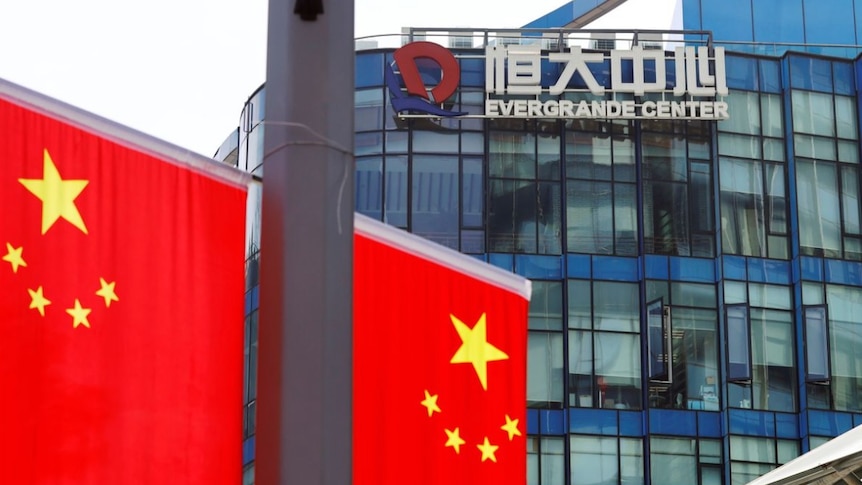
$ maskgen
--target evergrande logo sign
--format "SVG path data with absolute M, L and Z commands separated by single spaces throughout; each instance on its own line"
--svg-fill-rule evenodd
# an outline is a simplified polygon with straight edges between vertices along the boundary
M 402 117 L 450 117 L 550 119 L 678 119 L 723 120 L 729 118 L 728 105 L 722 98 L 728 95 L 724 47 L 680 46 L 669 52 L 636 46 L 629 50 L 584 52 L 581 47 L 572 47 L 564 52 L 543 53 L 539 45 L 486 46 L 485 51 L 485 91 L 484 114 L 473 114 L 446 107 L 455 105 L 454 96 L 460 81 L 460 67 L 454 53 L 437 44 L 423 41 L 408 44 L 393 52 L 394 62 L 386 67 L 386 82 L 394 110 Z M 559 66 L 559 76 L 549 80 L 542 69 L 549 64 Z M 423 76 L 439 79 L 437 86 L 427 87 Z

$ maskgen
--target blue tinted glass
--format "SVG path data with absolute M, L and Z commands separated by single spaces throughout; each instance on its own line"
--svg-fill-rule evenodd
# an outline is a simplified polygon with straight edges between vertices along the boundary
M 763 91 L 774 93 L 779 93 L 781 90 L 781 78 L 779 66 L 779 62 L 777 61 L 762 59 L 760 62 L 760 84 Z
M 741 306 L 727 306 L 726 311 L 728 350 L 728 380 L 751 380 L 751 362 L 750 339 L 748 312 L 747 306 L 739 305 Z
M 700 0 L 683 0 L 683 28 L 686 30 L 701 30 L 702 28 L 701 21 Z
M 794 55 L 790 57 L 790 64 L 791 86 L 795 88 L 799 88 L 824 92 L 832 92 L 832 69 L 829 61 L 822 59 Z
M 806 42 L 810 44 L 856 44 L 855 27 L 855 17 L 847 14 L 854 11 L 853 0 L 821 0 L 817 1 L 806 1 L 804 7 Z M 826 50 L 812 50 L 821 53 L 830 53 Z
M 541 86 L 553 86 L 559 78 L 560 70 L 564 65 L 564 63 L 556 62 L 552 62 L 549 60 L 543 58 L 541 62 Z M 484 84 L 484 77 L 482 81 Z
M 355 183 L 356 187 L 355 192 L 355 211 L 378 220 L 382 219 L 382 186 L 383 164 L 381 157 L 372 157 L 370 158 L 357 158 L 356 162 Z
M 725 0 L 723 1 L 707 1 L 702 3 L 702 29 L 713 31 L 714 39 L 720 41 L 753 41 L 752 11 L 751 0 Z
M 383 55 L 378 53 L 376 54 L 357 54 L 355 66 L 355 87 L 361 87 L 374 86 L 383 84 Z
M 836 61 L 833 64 L 833 79 L 835 92 L 839 94 L 851 95 L 855 95 L 855 87 L 854 66 L 850 63 Z
M 758 0 L 752 2 L 754 30 L 754 40 L 760 42 L 796 42 L 801 43 L 805 41 L 804 32 L 804 24 L 802 12 L 802 0 Z M 778 54 L 771 52 L 763 52 L 767 54 Z
M 483 87 L 485 82 L 485 70 L 484 61 L 481 59 L 464 59 L 460 59 L 461 77 L 461 86 L 478 87 Z
M 820 382 L 827 381 L 831 376 L 829 365 L 828 338 L 828 328 L 826 318 L 825 307 L 809 307 L 804 310 L 806 362 L 806 382 Z
M 727 83 L 729 88 L 733 89 L 754 90 L 758 90 L 758 82 L 757 59 L 753 58 L 730 55 L 726 55 L 726 62 Z

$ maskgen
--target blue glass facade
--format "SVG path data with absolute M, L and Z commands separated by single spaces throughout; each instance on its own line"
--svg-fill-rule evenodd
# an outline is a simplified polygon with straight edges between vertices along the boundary
M 862 61 L 847 59 L 856 49 L 810 46 L 776 56 L 758 55 L 759 46 L 727 44 L 729 120 L 515 120 L 511 119 L 403 120 L 393 113 L 384 84 L 384 66 L 392 62 L 391 48 L 356 52 L 355 94 L 356 210 L 533 280 L 528 337 L 528 484 L 743 484 L 862 422 L 862 268 L 862 207 L 860 203 L 859 80 Z M 776 1 L 769 21 L 763 7 L 771 2 L 684 0 L 686 27 L 715 29 L 715 39 L 856 43 L 855 16 L 829 15 L 829 20 L 854 24 L 821 38 L 809 26 L 822 21 L 807 0 Z M 258 230 L 249 228 L 245 462 L 254 457 Z M 262 176 L 263 88 L 250 97 L 224 159 Z M 459 50 L 463 78 L 450 110 L 483 113 L 484 71 L 479 50 Z M 253 189 L 249 220 L 259 219 L 259 193 Z M 855 0 L 842 0 L 849 13 Z
M 683 8 L 683 25 L 686 30 L 710 30 L 719 43 L 728 42 L 727 46 L 737 51 L 775 55 L 780 55 L 789 50 L 844 57 L 856 57 L 862 50 L 862 1 L 853 0 L 681 0 Z

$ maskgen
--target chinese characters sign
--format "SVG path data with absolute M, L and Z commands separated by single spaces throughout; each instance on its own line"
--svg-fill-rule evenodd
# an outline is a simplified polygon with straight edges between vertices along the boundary
M 670 59 L 663 50 L 645 50 L 638 46 L 628 50 L 612 50 L 608 52 L 583 52 L 580 47 L 572 47 L 566 52 L 553 52 L 543 57 L 538 45 L 513 45 L 509 46 L 487 46 L 486 51 L 485 115 L 491 117 L 557 118 L 649 118 L 724 119 L 729 118 L 727 102 L 707 98 L 728 95 L 723 48 L 691 47 L 677 47 Z M 568 88 L 577 74 L 590 94 L 601 98 L 596 100 L 538 99 L 539 97 L 558 96 L 573 90 Z M 544 60 L 562 65 L 559 77 L 549 85 L 542 85 L 542 65 Z M 604 99 L 608 93 L 622 93 L 642 96 L 652 93 L 664 94 L 661 100 L 647 100 L 639 103 L 632 99 L 616 100 Z M 598 80 L 596 72 L 610 73 L 604 84 Z M 667 76 L 670 68 L 675 76 Z M 536 99 L 523 99 L 530 96 Z

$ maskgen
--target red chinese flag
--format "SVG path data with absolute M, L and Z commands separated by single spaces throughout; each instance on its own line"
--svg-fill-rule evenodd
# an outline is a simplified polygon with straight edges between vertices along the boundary
M 530 288 L 529 281 L 397 229 L 357 216 L 354 258 L 354 485 L 448 485 L 492 483 L 518 484 L 526 481 L 526 324 Z
M 236 484 L 241 478 L 241 404 L 243 333 L 243 256 L 246 189 L 242 178 L 211 161 L 20 88 L 0 81 L 0 332 L 0 467 L 3 483 L 40 484 Z M 166 155 L 171 149 L 187 159 L 181 162 Z M 212 167 L 220 176 L 206 173 Z

